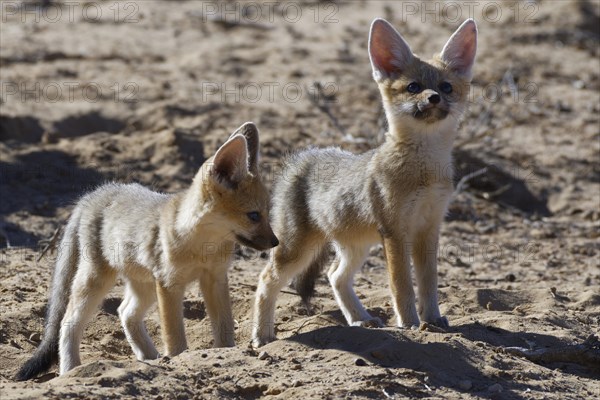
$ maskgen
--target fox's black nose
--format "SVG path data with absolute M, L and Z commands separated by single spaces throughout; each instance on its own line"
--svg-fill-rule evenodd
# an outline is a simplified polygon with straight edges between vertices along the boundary
M 433 104 L 437 104 L 441 101 L 441 97 L 437 94 L 433 94 L 428 98 L 429 102 Z
M 273 236 L 271 240 L 271 243 L 272 247 L 275 247 L 279 245 L 279 241 L 277 237 Z

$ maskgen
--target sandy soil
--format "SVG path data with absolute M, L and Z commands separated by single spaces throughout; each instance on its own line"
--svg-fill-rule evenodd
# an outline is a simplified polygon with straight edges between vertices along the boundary
M 0 398 L 115 398 L 141 396 L 145 398 L 253 398 L 270 395 L 282 398 L 483 398 L 562 399 L 600 398 L 599 369 L 575 359 L 570 362 L 530 361 L 505 349 L 514 346 L 543 351 L 581 343 L 600 330 L 600 147 L 599 4 L 597 0 L 472 3 L 452 2 L 439 3 L 366 1 L 330 2 L 229 3 L 226 15 L 224 5 L 194 1 L 80 2 L 57 8 L 56 2 L 1 1 L 0 59 L 2 91 L 0 125 L 0 242 Z M 469 15 L 479 21 L 480 45 L 470 106 L 456 143 L 457 179 L 488 166 L 487 172 L 461 185 L 442 231 L 439 264 L 441 308 L 453 325 L 448 331 L 398 330 L 394 321 L 381 248 L 374 248 L 356 280 L 356 290 L 369 310 L 389 324 L 384 330 L 346 327 L 324 277 L 318 285 L 313 316 L 308 314 L 291 288 L 280 296 L 277 311 L 278 340 L 257 351 L 249 349 L 251 306 L 257 278 L 267 255 L 240 248 L 230 274 L 238 347 L 212 350 L 209 324 L 197 286 L 191 286 L 185 304 L 189 350 L 179 356 L 146 363 L 136 362 L 115 316 L 123 288 L 115 287 L 86 331 L 82 347 L 83 365 L 58 378 L 54 370 L 35 381 L 16 383 L 11 377 L 39 343 L 54 253 L 41 254 L 41 249 L 68 217 L 72 204 L 82 193 L 107 180 L 136 181 L 162 191 L 176 191 L 186 186 L 197 168 L 237 126 L 250 119 L 258 124 L 262 134 L 263 171 L 271 182 L 283 154 L 312 145 L 336 145 L 357 153 L 376 146 L 385 128 L 378 92 L 372 78 L 365 45 L 371 19 L 383 16 L 397 26 L 417 53 L 427 56 L 439 50 L 451 32 Z M 153 338 L 160 344 L 156 311 L 147 320 Z

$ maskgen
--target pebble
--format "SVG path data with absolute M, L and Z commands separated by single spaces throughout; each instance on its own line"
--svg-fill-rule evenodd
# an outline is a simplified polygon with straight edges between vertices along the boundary
M 365 360 L 361 358 L 356 358 L 354 362 L 355 365 L 358 366 L 366 366 L 367 364 Z
M 302 382 L 298 380 L 294 380 L 291 385 L 293 387 L 299 387 L 303 385 L 303 382 Z
M 463 380 L 458 383 L 459 388 L 462 390 L 468 391 L 469 390 L 472 388 L 472 382 L 469 380 Z
M 488 389 L 488 391 L 492 393 L 498 393 L 502 392 L 503 388 L 500 384 L 496 383 L 497 384 L 491 385 Z
M 33 342 L 39 343 L 41 341 L 41 337 L 40 333 L 33 333 L 29 336 L 29 340 Z
M 479 233 L 484 234 L 494 233 L 493 232 L 498 229 L 497 228 L 496 224 L 490 223 L 491 224 L 481 223 L 477 223 L 476 225 L 476 229 Z
M 276 395 L 281 394 L 283 390 L 281 388 L 275 387 L 271 387 L 273 388 L 270 388 L 264 392 L 264 395 Z
M 259 353 L 258 358 L 260 360 L 264 360 L 268 358 L 269 358 L 269 354 L 265 351 L 263 351 Z

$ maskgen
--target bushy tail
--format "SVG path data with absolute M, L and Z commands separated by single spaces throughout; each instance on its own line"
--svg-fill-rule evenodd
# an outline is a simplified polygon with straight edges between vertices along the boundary
M 314 294 L 316 281 L 327 263 L 329 256 L 329 251 L 327 246 L 321 249 L 309 267 L 301 273 L 295 277 L 292 283 L 292 286 L 301 297 L 302 300 L 307 309 L 310 310 L 310 301 Z
M 58 361 L 58 346 L 61 322 L 64 316 L 70 296 L 71 284 L 76 271 L 79 255 L 77 233 L 79 222 L 79 210 L 76 208 L 67 225 L 57 253 L 57 258 L 48 305 L 45 326 L 45 333 L 42 341 L 32 357 L 24 364 L 16 375 L 15 380 L 20 381 L 28 380 L 47 370 Z

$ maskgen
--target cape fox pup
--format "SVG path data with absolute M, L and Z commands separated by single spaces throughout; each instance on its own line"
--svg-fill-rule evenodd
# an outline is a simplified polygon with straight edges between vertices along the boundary
M 258 174 L 259 134 L 254 124 L 246 123 L 237 130 L 199 170 L 189 188 L 177 194 L 169 195 L 154 192 L 137 184 L 108 184 L 85 196 L 78 202 L 65 229 L 53 278 L 43 340 L 33 356 L 21 369 L 16 378 L 20 380 L 29 379 L 46 370 L 58 359 L 61 375 L 80 364 L 79 346 L 86 323 L 91 319 L 103 298 L 115 283 L 118 275 L 122 276 L 126 284 L 124 297 L 118 311 L 127 338 L 138 360 L 156 359 L 159 355 L 146 330 L 143 320 L 148 309 L 158 299 L 162 337 L 167 355 L 176 355 L 187 349 L 183 320 L 183 297 L 186 284 L 199 279 L 213 331 L 214 346 L 234 346 L 234 325 L 230 303 L 227 274 L 236 241 L 259 250 L 266 250 L 279 244 L 268 222 L 268 193 Z
M 320 268 L 327 257 L 327 243 L 333 242 L 338 256 L 327 273 L 335 296 L 348 324 L 355 326 L 382 326 L 381 321 L 368 313 L 358 299 L 352 287 L 354 274 L 362 264 L 371 245 L 383 242 L 397 322 L 400 327 L 418 326 L 421 320 L 441 326 L 448 326 L 447 319 L 440 314 L 437 293 L 437 251 L 439 230 L 453 189 L 451 161 L 451 148 L 461 116 L 465 110 L 476 50 L 477 31 L 475 22 L 470 19 L 464 22 L 450 38 L 439 55 L 427 62 L 414 55 L 403 37 L 385 20 L 377 19 L 372 23 L 369 41 L 369 52 L 374 78 L 379 87 L 389 127 L 385 142 L 379 148 L 360 155 L 356 155 L 334 148 L 308 150 L 291 157 L 273 191 L 272 224 L 282 244 L 275 249 L 272 259 L 260 275 L 254 310 L 253 345 L 260 346 L 274 339 L 274 314 L 276 298 L 280 289 L 299 273 L 309 270 L 296 278 L 296 288 L 306 301 L 310 295 Z M 412 256 L 418 289 L 418 311 L 415 304 L 410 265 Z M 326 180 L 318 171 L 329 171 Z

